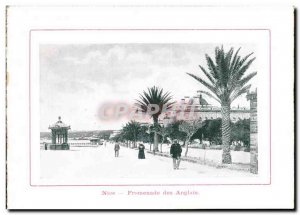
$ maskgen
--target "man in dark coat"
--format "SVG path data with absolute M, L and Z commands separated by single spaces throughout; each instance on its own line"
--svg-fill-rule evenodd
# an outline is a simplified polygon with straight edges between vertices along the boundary
M 120 147 L 119 143 L 115 143 L 114 149 L 115 153 L 115 157 L 119 157 L 119 153 Z
M 173 168 L 175 169 L 179 169 L 180 160 L 181 156 L 182 149 L 180 143 L 179 145 L 178 140 L 174 140 L 173 144 L 172 144 L 170 149 L 170 153 L 173 159 Z

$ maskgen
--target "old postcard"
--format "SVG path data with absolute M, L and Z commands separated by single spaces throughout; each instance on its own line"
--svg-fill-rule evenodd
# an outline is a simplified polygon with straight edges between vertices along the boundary
M 292 209 L 294 205 L 293 73 L 293 8 L 233 7 L 157 7 L 153 6 L 131 7 L 20 7 L 8 6 L 7 11 L 7 154 L 7 177 L 8 209 L 274 209 Z

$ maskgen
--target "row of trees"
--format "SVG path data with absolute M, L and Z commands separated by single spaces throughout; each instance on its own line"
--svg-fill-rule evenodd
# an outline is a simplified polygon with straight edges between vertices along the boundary
M 162 144 L 165 143 L 169 144 L 169 140 L 178 139 L 184 143 L 185 151 L 185 157 L 188 153 L 189 145 L 196 139 L 200 140 L 200 144 L 204 140 L 209 141 L 210 145 L 222 145 L 221 126 L 221 119 L 216 119 L 212 120 L 207 120 L 203 122 L 197 120 L 188 122 L 186 121 L 178 121 L 171 123 L 166 127 L 159 125 L 155 128 L 152 126 L 148 127 L 141 124 L 135 121 L 130 121 L 121 129 L 120 133 L 113 138 L 115 141 L 122 142 L 128 147 L 132 147 L 133 148 L 137 147 L 137 141 L 151 143 L 155 141 L 154 133 L 158 134 L 157 135 L 157 139 L 160 144 L 160 151 L 162 151 Z M 240 120 L 235 123 L 231 123 L 231 141 L 242 142 L 244 146 L 249 146 L 250 140 L 250 119 L 243 119 L 245 120 Z
M 206 54 L 205 56 L 207 65 L 207 69 L 199 64 L 199 67 L 205 78 L 191 73 L 186 73 L 199 82 L 201 86 L 205 87 L 207 91 L 200 90 L 200 92 L 216 100 L 221 106 L 221 113 L 222 117 L 221 122 L 222 129 L 221 130 L 221 137 L 223 149 L 222 158 L 222 163 L 232 163 L 230 151 L 231 136 L 230 107 L 233 101 L 240 96 L 248 92 L 251 86 L 248 82 L 257 74 L 257 72 L 253 72 L 246 75 L 246 72 L 250 67 L 255 58 L 251 58 L 253 52 L 243 57 L 239 55 L 240 48 L 235 53 L 232 47 L 227 53 L 223 48 L 215 47 L 215 56 L 214 60 Z M 163 110 L 163 107 L 171 108 L 174 103 L 171 101 L 172 97 L 169 92 L 163 92 L 163 89 L 154 86 L 141 94 L 139 99 L 137 101 L 136 105 L 139 111 L 147 113 L 149 105 L 154 104 L 160 107 L 159 111 L 150 115 L 153 120 L 153 124 L 154 128 L 158 128 L 158 119 Z M 154 150 L 158 151 L 158 130 L 154 129 Z
M 192 137 L 195 139 L 200 139 L 201 141 L 201 137 L 202 137 L 209 141 L 210 144 L 215 145 L 222 145 L 222 133 L 221 129 L 222 121 L 221 119 L 217 119 L 213 120 L 208 120 L 204 122 L 202 129 L 199 129 L 197 133 Z M 232 122 L 230 123 L 231 127 L 231 143 L 234 142 L 242 142 L 244 146 L 249 147 L 250 147 L 250 119 L 241 119 L 234 123 Z

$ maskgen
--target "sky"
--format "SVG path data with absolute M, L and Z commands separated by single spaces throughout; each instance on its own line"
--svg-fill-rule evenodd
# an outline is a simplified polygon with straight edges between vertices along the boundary
M 71 130 L 94 130 L 119 129 L 128 121 L 127 117 L 116 120 L 104 120 L 99 117 L 99 110 L 106 104 L 133 104 L 140 94 L 149 87 L 155 86 L 162 87 L 164 91 L 170 92 L 174 101 L 179 101 L 185 96 L 197 96 L 197 90 L 207 90 L 198 82 L 186 74 L 188 72 L 203 77 L 199 65 L 206 67 L 205 53 L 214 58 L 214 49 L 221 44 L 134 44 L 41 44 L 39 50 L 40 62 L 40 131 L 48 131 L 48 126 L 56 122 L 59 115 L 64 123 L 71 125 Z M 240 53 L 243 56 L 252 52 L 256 53 L 254 44 L 223 44 L 226 51 L 231 47 L 237 48 L 242 47 Z M 249 103 L 244 96 L 240 96 L 231 106 L 249 107 Z M 257 71 L 255 60 L 248 72 Z M 209 103 L 218 106 L 215 101 L 203 96 Z M 252 81 L 252 91 L 256 86 L 256 76 Z

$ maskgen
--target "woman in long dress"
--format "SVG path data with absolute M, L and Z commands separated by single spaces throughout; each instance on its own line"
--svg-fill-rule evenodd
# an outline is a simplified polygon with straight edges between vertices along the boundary
M 138 159 L 145 159 L 145 155 L 144 151 L 145 147 L 143 144 L 139 144 L 138 151 L 139 149 L 138 155 Z

